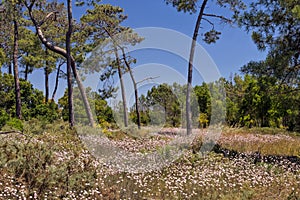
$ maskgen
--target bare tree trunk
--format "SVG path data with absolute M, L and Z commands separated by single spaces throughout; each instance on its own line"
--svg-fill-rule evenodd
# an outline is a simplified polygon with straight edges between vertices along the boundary
M 105 28 L 105 30 L 112 40 L 113 40 L 114 44 L 120 48 L 122 52 L 122 56 L 124 61 L 127 68 L 130 73 L 131 78 L 134 86 L 135 96 L 135 103 L 137 119 L 138 129 L 142 128 L 141 127 L 141 122 L 139 108 L 138 93 L 137 84 L 134 77 L 130 66 L 126 59 L 126 55 L 123 47 L 119 45 L 118 44 L 115 40 L 111 33 L 107 30 Z
M 74 77 L 76 81 L 82 97 L 86 113 L 89 121 L 89 125 L 92 127 L 96 126 L 95 125 L 95 124 L 91 109 L 86 93 L 85 89 L 81 80 L 77 72 L 75 63 L 74 58 L 73 60 L 71 55 L 71 65 Z
M 123 78 L 122 70 L 121 69 L 119 56 L 116 47 L 114 51 L 116 57 L 118 72 L 119 77 L 120 81 L 122 97 L 123 104 L 124 120 L 124 126 L 127 127 L 128 127 L 128 118 L 127 103 L 125 91 L 124 85 Z
M 12 64 L 10 60 L 9 64 L 8 64 L 8 74 L 12 75 Z M 11 59 L 10 59 L 11 60 Z
M 13 22 L 14 26 L 14 42 L 13 59 L 13 68 L 14 74 L 15 90 L 16 108 L 16 115 L 18 119 L 22 119 L 21 110 L 21 101 L 20 84 L 19 79 L 18 62 L 18 24 L 16 20 L 14 18 Z
M 130 76 L 132 80 L 134 88 L 135 98 L 135 106 L 136 110 L 137 120 L 138 129 L 142 128 L 141 127 L 141 122 L 140 115 L 139 106 L 138 91 L 137 84 L 133 75 L 132 70 L 129 63 L 128 63 L 126 59 L 126 55 L 124 49 L 125 48 L 121 48 L 122 52 L 122 55 L 126 66 L 130 74 Z
M 45 76 L 45 102 L 47 103 L 49 100 L 49 63 L 46 57 L 45 68 L 44 67 Z M 47 48 L 45 51 L 46 55 L 47 58 L 48 52 Z
M 39 38 L 44 45 L 50 50 L 60 55 L 61 55 L 67 59 L 70 57 L 71 66 L 73 73 L 75 79 L 77 83 L 81 94 L 87 115 L 91 126 L 94 126 L 94 121 L 90 106 L 88 100 L 84 87 L 80 78 L 77 72 L 76 67 L 75 59 L 71 56 L 73 55 L 68 56 L 66 50 L 57 46 L 54 45 L 46 39 L 44 35 L 40 26 L 43 22 L 38 23 L 33 16 L 32 12 L 32 8 L 34 4 L 34 1 L 29 4 L 29 6 L 25 1 L 25 6 L 26 6 L 29 12 L 30 19 L 31 19 L 36 29 L 36 32 Z M 51 12 L 46 16 L 45 20 L 46 20 L 55 12 Z
M 46 62 L 45 71 L 45 102 L 47 103 L 49 100 L 49 67 L 47 66 L 48 64 L 48 62 Z
M 69 123 L 72 128 L 74 125 L 74 117 L 73 98 L 72 78 L 71 71 L 71 44 L 72 26 L 72 1 L 70 0 L 67 1 L 68 17 L 68 30 L 66 34 L 66 42 L 67 60 L 67 74 L 68 92 L 68 101 L 69 119 Z
M 28 79 L 29 67 L 26 63 L 25 67 L 24 78 L 26 82 Z
M 60 71 L 61 65 L 59 65 L 57 71 L 55 82 L 55 86 L 52 94 L 52 100 L 53 102 L 58 88 L 59 78 Z
M 186 115 L 187 131 L 187 135 L 190 135 L 192 132 L 192 115 L 190 103 L 191 100 L 190 97 L 192 86 L 192 79 L 193 67 L 193 63 L 195 51 L 196 43 L 200 26 L 204 11 L 205 8 L 208 0 L 204 0 L 201 6 L 201 7 L 197 20 L 194 31 L 193 38 L 191 46 L 189 61 L 188 68 L 188 75 L 187 86 L 186 105 Z
M 29 66 L 27 63 L 25 66 L 25 70 L 24 74 L 25 72 L 24 78 L 27 82 L 28 78 L 29 70 Z M 27 52 L 26 55 L 27 56 L 30 54 Z

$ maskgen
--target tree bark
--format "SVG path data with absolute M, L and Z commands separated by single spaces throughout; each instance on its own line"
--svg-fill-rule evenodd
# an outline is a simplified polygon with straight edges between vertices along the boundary
M 204 0 L 202 3 L 199 14 L 198 15 L 194 31 L 193 36 L 192 44 L 191 45 L 189 61 L 188 68 L 188 75 L 187 86 L 186 105 L 186 115 L 187 135 L 190 135 L 192 132 L 192 115 L 190 103 L 190 95 L 192 87 L 192 79 L 193 67 L 193 63 L 195 51 L 196 43 L 200 26 L 204 11 L 205 8 L 208 0 Z
M 127 127 L 128 127 L 128 120 L 127 103 L 125 91 L 123 77 L 122 71 L 121 69 L 119 56 L 117 50 L 117 48 L 115 48 L 114 52 L 116 57 L 118 73 L 120 81 L 122 97 L 123 104 L 124 120 L 124 126 Z
M 12 64 L 11 61 L 8 63 L 8 74 L 12 75 L 12 72 L 13 70 L 12 70 Z M 11 60 L 11 59 L 10 59 Z
M 55 98 L 58 87 L 59 79 L 60 69 L 62 65 L 59 65 L 57 71 L 55 82 L 55 86 L 52 94 L 52 101 L 54 101 L 54 97 Z
M 135 96 L 135 106 L 136 110 L 137 120 L 138 129 L 142 128 L 141 127 L 141 122 L 140 115 L 139 106 L 138 91 L 137 84 L 133 75 L 132 70 L 129 63 L 128 63 L 126 59 L 126 55 L 124 50 L 125 49 L 121 47 L 122 53 L 123 58 L 126 66 L 130 74 L 131 79 L 133 83 Z
M 29 66 L 27 63 L 25 66 L 25 70 L 24 74 L 25 72 L 24 78 L 27 82 L 28 78 L 29 70 Z M 27 56 L 30 54 L 27 52 L 26 55 Z
M 82 96 L 85 109 L 89 122 L 89 125 L 92 127 L 96 126 L 95 125 L 95 124 L 91 109 L 86 93 L 85 89 L 81 80 L 77 72 L 76 67 L 75 61 L 73 57 L 71 56 L 70 55 L 71 62 L 71 66 L 73 73 L 73 75 L 78 85 L 79 91 L 80 89 L 81 96 Z
M 16 19 L 13 20 L 14 28 L 14 42 L 13 47 L 14 45 L 13 56 L 13 69 L 14 73 L 15 91 L 16 109 L 16 115 L 18 119 L 22 119 L 21 108 L 21 99 L 20 84 L 19 79 L 18 62 L 18 35 L 18 24 L 16 20 Z
M 49 63 L 47 59 L 48 54 L 48 50 L 46 49 L 45 51 L 46 55 L 46 59 L 44 71 L 45 75 L 45 102 L 47 103 L 49 100 Z
M 72 128 L 74 125 L 74 117 L 73 98 L 72 77 L 71 72 L 71 44 L 72 26 L 72 1 L 70 0 L 67 1 L 68 17 L 68 30 L 66 34 L 66 44 L 67 62 L 67 74 L 68 92 L 68 103 L 69 119 L 69 123 Z
M 130 66 L 126 59 L 126 55 L 123 47 L 118 44 L 115 40 L 111 33 L 107 30 L 105 28 L 105 30 L 112 40 L 113 40 L 114 44 L 120 48 L 122 52 L 122 56 L 124 61 L 127 68 L 130 73 L 131 78 L 134 86 L 135 98 L 135 103 L 137 119 L 138 129 L 142 128 L 141 127 L 141 122 L 139 108 L 138 93 L 137 84 L 134 77 Z
M 29 80 L 28 79 L 29 67 L 26 63 L 25 69 L 24 76 L 25 81 Z
M 46 39 L 39 24 L 34 18 L 32 14 L 32 11 L 33 3 L 32 3 L 29 5 L 26 4 L 27 10 L 28 8 L 30 18 L 32 21 L 35 27 L 36 31 L 37 34 L 42 43 L 50 50 L 60 55 L 61 55 L 67 59 L 68 59 L 67 52 L 65 49 L 59 47 L 54 45 Z M 75 60 L 71 54 L 70 56 L 70 60 L 72 71 L 73 71 L 73 75 L 78 85 L 81 95 L 82 96 L 85 108 L 89 121 L 90 125 L 93 127 L 95 123 L 94 122 L 93 116 L 91 110 L 88 100 L 85 90 L 85 89 L 79 76 L 76 69 L 76 65 Z M 50 16 L 51 12 L 50 14 L 47 16 Z

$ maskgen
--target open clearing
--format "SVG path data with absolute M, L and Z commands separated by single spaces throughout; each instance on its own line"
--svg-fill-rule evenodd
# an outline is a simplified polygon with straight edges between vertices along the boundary
M 159 170 L 152 171 L 148 170 L 138 173 L 127 173 L 106 165 L 89 153 L 77 136 L 75 132 L 58 126 L 46 128 L 43 134 L 13 134 L 1 135 L 0 148 L 1 153 L 0 162 L 0 199 L 300 199 L 300 166 L 299 162 L 300 138 L 295 134 L 261 129 L 228 129 L 224 130 L 215 148 L 206 155 L 195 154 L 192 147 L 187 148 L 177 160 Z M 145 154 L 160 150 L 160 147 L 173 140 L 176 135 L 160 134 L 142 137 L 129 137 L 120 133 L 110 133 L 110 139 L 117 146 L 133 153 Z M 204 133 L 198 129 L 199 135 Z

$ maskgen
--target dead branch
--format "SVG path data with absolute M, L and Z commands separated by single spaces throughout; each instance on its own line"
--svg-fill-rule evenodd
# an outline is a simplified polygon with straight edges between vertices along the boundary
M 157 76 L 155 77 L 148 77 L 142 80 L 137 82 L 137 84 L 139 84 L 143 82 L 148 80 L 152 80 L 160 77 L 161 76 Z
M 10 131 L 0 131 L 0 135 L 5 135 L 15 133 L 19 134 L 24 135 L 21 131 L 12 130 Z

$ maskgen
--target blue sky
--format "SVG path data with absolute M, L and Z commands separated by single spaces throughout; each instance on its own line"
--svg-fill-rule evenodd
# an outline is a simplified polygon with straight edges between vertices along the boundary
M 161 27 L 175 30 L 192 37 L 197 15 L 179 12 L 170 5 L 166 5 L 165 0 L 106 0 L 102 3 L 110 3 L 114 5 L 118 5 L 123 8 L 128 17 L 124 24 L 133 28 L 150 27 Z M 235 25 L 233 26 L 221 24 L 217 22 L 216 24 L 216 29 L 222 32 L 220 39 L 214 44 L 206 45 L 199 37 L 198 41 L 210 55 L 218 67 L 221 73 L 221 75 L 227 78 L 232 74 L 239 72 L 240 67 L 252 60 L 259 60 L 264 59 L 266 53 L 258 51 L 255 45 L 251 39 L 251 35 L 246 33 L 245 31 Z M 220 9 L 213 4 L 213 1 L 209 1 L 210 3 L 207 10 L 208 13 L 218 13 L 226 15 L 229 14 L 225 11 Z M 201 29 L 202 33 L 208 29 Z M 203 22 L 204 26 L 208 23 Z
M 166 5 L 165 0 L 103 0 L 102 3 L 109 3 L 113 5 L 117 5 L 123 8 L 128 18 L 122 25 L 134 28 L 153 27 L 159 27 L 171 29 L 192 37 L 197 15 L 198 14 L 192 14 L 177 12 L 177 10 L 170 5 Z M 211 57 L 217 66 L 222 76 L 229 79 L 229 76 L 239 72 L 240 67 L 252 60 L 256 61 L 264 59 L 266 53 L 258 51 L 251 39 L 251 35 L 234 25 L 234 26 L 227 25 L 216 22 L 216 29 L 222 33 L 220 39 L 217 43 L 208 45 L 203 42 L 200 37 L 198 41 Z M 168 52 L 154 51 L 149 50 L 148 52 L 135 53 L 131 56 L 137 57 L 138 65 L 144 65 L 148 63 L 157 63 L 170 66 L 175 68 L 179 68 L 182 73 L 186 73 L 187 63 L 177 58 L 172 57 Z M 29 76 L 35 87 L 44 91 L 42 71 L 37 71 Z M 227 15 L 227 11 L 220 9 L 213 4 L 212 0 L 209 5 L 206 13 L 215 13 Z M 74 7 L 73 15 L 78 20 L 84 13 L 86 9 Z M 66 84 L 66 80 L 61 80 L 57 97 L 62 97 Z M 204 22 L 200 31 L 202 33 L 209 28 L 208 24 Z M 50 79 L 54 80 L 55 74 L 52 74 Z M 49 91 L 53 91 L 53 86 L 51 86 Z

